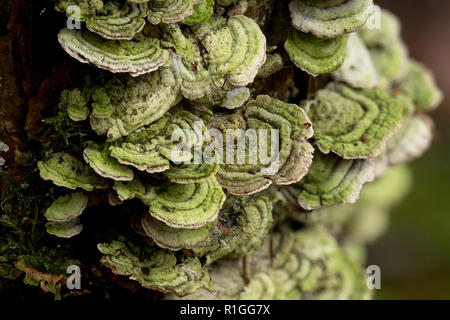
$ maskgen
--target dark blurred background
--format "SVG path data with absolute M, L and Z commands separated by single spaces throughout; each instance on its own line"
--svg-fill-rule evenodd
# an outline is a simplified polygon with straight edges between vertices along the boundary
M 431 149 L 420 159 L 413 163 L 414 185 L 406 199 L 392 213 L 390 229 L 381 239 L 370 248 L 368 264 L 378 264 L 381 268 L 382 288 L 376 292 L 376 299 L 450 299 L 450 0 L 374 0 L 377 4 L 396 14 L 402 21 L 402 34 L 405 42 L 409 48 L 411 57 L 424 63 L 434 72 L 438 84 L 446 97 L 440 107 L 432 113 L 436 126 L 436 139 Z

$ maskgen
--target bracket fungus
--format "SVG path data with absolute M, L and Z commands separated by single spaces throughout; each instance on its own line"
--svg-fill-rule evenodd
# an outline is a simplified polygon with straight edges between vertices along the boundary
M 193 26 L 194 33 L 206 50 L 207 54 L 206 58 L 209 65 L 208 71 L 213 76 L 226 76 L 228 85 L 235 87 L 243 87 L 254 81 L 260 67 L 264 64 L 266 57 L 266 38 L 254 20 L 242 15 L 235 15 L 227 19 L 219 16 L 214 16 L 204 23 L 200 25 Z
M 95 189 L 102 189 L 108 187 L 108 183 L 102 178 L 98 176 L 91 170 L 89 166 L 85 165 L 69 154 L 65 153 L 55 153 L 47 158 L 37 163 L 41 178 L 45 180 L 51 180 L 55 185 L 65 187 L 71 189 L 81 188 L 87 191 L 91 191 Z
M 133 180 L 134 175 L 133 170 L 126 166 L 121 164 L 109 154 L 107 146 L 102 148 L 98 146 L 92 145 L 84 149 L 83 155 L 84 159 L 95 172 L 99 175 L 105 178 L 109 178 L 118 181 L 129 181 Z
M 332 77 L 337 81 L 344 82 L 354 88 L 373 88 L 377 86 L 378 82 L 378 74 L 368 50 L 356 32 L 349 35 L 347 51 L 344 62 L 340 68 L 332 73 Z
M 332 154 L 325 155 L 316 151 L 314 157 L 313 162 L 306 176 L 299 182 L 292 186 L 287 186 L 291 189 L 291 193 L 297 194 L 298 205 L 306 210 L 313 210 L 321 208 L 323 206 L 333 206 L 356 202 L 362 189 L 363 185 L 375 179 L 375 163 L 372 159 L 366 160 L 345 160 Z
M 104 1 L 87 1 L 65 0 L 61 0 L 56 4 L 56 9 L 67 14 L 69 19 L 74 19 L 78 21 L 85 21 L 87 29 L 98 34 L 107 39 L 120 40 L 131 40 L 136 34 L 142 30 L 145 24 L 145 18 L 147 14 L 147 4 L 116 1 L 117 0 L 102 2 Z M 71 10 L 74 6 L 79 7 L 79 17 Z
M 272 212 L 272 204 L 270 200 L 267 196 L 258 196 L 250 199 L 235 197 L 229 198 L 219 213 L 218 222 L 210 233 L 208 239 L 192 249 L 196 254 L 206 257 L 206 264 L 208 265 L 224 257 L 241 257 L 259 249 L 262 245 L 273 223 Z
M 112 110 L 109 116 L 105 117 L 104 116 L 98 117 L 95 112 L 91 116 L 91 126 L 100 135 L 107 135 L 109 141 L 113 141 L 123 136 L 126 136 L 138 129 L 150 124 L 159 119 L 171 108 L 178 103 L 181 98 L 179 91 L 180 86 L 179 81 L 169 69 L 165 68 L 137 78 L 127 77 L 122 81 L 112 81 L 106 85 L 107 94 L 111 97 Z
M 335 38 L 329 39 L 318 38 L 313 35 L 294 30 L 291 31 L 285 44 L 285 48 L 292 62 L 299 68 L 313 76 L 328 73 L 336 70 L 344 63 L 347 47 L 348 35 L 340 36 Z
M 422 65 L 414 61 L 411 61 L 406 74 L 398 86 L 399 90 L 398 94 L 403 94 L 410 98 L 413 101 L 414 105 L 423 110 L 428 112 L 436 108 L 442 101 L 442 93 L 436 85 L 433 75 Z
M 185 257 L 182 262 L 178 262 L 174 253 L 165 250 L 146 247 L 142 247 L 141 252 L 136 250 L 141 249 L 128 241 L 128 246 L 126 242 L 115 240 L 109 243 L 102 243 L 98 244 L 99 251 L 105 255 L 101 259 L 101 263 L 110 269 L 114 274 L 118 275 L 129 276 L 131 280 L 137 280 L 143 287 L 160 291 L 165 293 L 169 292 L 179 296 L 184 296 L 197 290 L 203 288 L 213 292 L 214 288 L 209 276 L 206 271 L 202 268 L 200 261 L 194 257 Z
M 230 193 L 236 195 L 252 194 L 268 188 L 272 182 L 281 185 L 291 184 L 297 182 L 305 175 L 312 160 L 313 147 L 305 140 L 312 137 L 313 133 L 311 122 L 302 109 L 294 104 L 288 104 L 264 95 L 261 95 L 227 118 L 225 123 L 220 117 L 216 119 L 212 118 L 208 126 L 213 128 L 217 126 L 223 134 L 222 142 L 227 144 L 227 151 L 223 156 L 223 162 L 217 174 L 218 182 Z M 231 135 L 229 129 L 235 129 Z
M 164 23 L 168 24 L 180 22 L 185 18 L 193 14 L 194 12 L 194 0 L 154 0 L 149 2 L 148 15 L 148 19 L 150 23 L 155 24 Z
M 59 86 L 64 89 L 72 83 L 76 86 L 61 91 L 58 107 L 49 99 L 48 108 L 30 108 L 28 117 L 51 115 L 41 135 L 33 134 L 28 161 L 9 161 L 11 141 L 0 142 L 0 164 L 6 175 L 0 222 L 0 277 L 16 278 L 24 270 L 26 282 L 61 295 L 63 277 L 39 279 L 51 270 L 65 273 L 66 263 L 78 260 L 89 279 L 83 291 L 104 294 L 105 287 L 114 299 L 117 285 L 131 290 L 129 294 L 152 299 L 182 297 L 193 299 L 363 299 L 371 297 L 362 270 L 367 246 L 386 229 L 391 208 L 404 196 L 412 181 L 405 164 L 420 156 L 431 145 L 434 123 L 426 113 L 435 109 L 443 97 L 430 71 L 410 58 L 401 37 L 398 18 L 365 0 L 54 0 L 56 10 L 68 15 L 67 28 L 52 27 L 62 48 L 73 58 L 90 66 L 74 68 Z M 41 179 L 53 182 L 36 185 L 37 170 L 28 164 L 35 158 Z M 100 268 L 95 254 L 79 255 L 96 246 L 102 255 Z M 23 168 L 25 181 L 7 176 Z M 24 255 L 32 262 L 32 270 L 21 262 Z M 89 203 L 93 215 L 80 216 Z M 51 74 L 61 80 L 58 63 Z M 69 240 L 83 230 L 82 222 L 89 232 Z M 29 271 L 45 270 L 33 278 Z M 30 212 L 40 213 L 31 222 Z
M 197 183 L 179 184 L 167 182 L 158 186 L 151 187 L 149 191 L 141 196 L 142 201 L 147 204 L 151 215 L 171 227 L 183 229 L 197 229 L 216 219 L 219 211 L 225 199 L 225 194 L 215 178 L 213 177 Z
M 305 0 L 292 0 L 289 5 L 289 9 L 291 14 L 292 25 L 297 29 L 304 32 L 309 32 L 313 34 L 317 37 L 326 38 L 334 38 L 349 33 L 353 32 L 366 23 L 372 12 L 373 0 L 337 0 L 327 1 Z
M 190 161 L 190 165 L 175 167 L 167 174 L 176 180 L 189 182 L 190 179 L 197 180 L 213 174 L 217 169 L 214 163 L 201 163 L 198 167 L 195 163 L 195 153 L 202 150 L 203 145 L 209 143 L 210 139 L 206 126 L 202 120 L 188 111 L 181 111 L 171 116 L 167 115 L 153 124 L 129 135 L 122 140 L 115 143 L 110 146 L 110 150 L 112 157 L 116 158 L 120 163 L 133 166 L 142 171 L 146 171 L 150 173 L 166 171 L 170 168 L 170 161 L 179 164 Z M 194 168 L 202 170 L 196 172 Z
M 79 234 L 82 231 L 83 227 L 78 218 L 76 218 L 71 220 L 63 222 L 58 222 L 50 221 L 45 224 L 46 229 L 47 233 L 48 233 L 57 237 L 62 238 L 70 238 L 74 236 Z
M 89 31 L 83 30 L 79 31 L 70 29 L 62 29 L 58 35 L 58 40 L 65 51 L 74 58 L 83 63 L 89 63 L 95 65 L 100 68 L 116 73 L 129 73 L 133 76 L 137 76 L 154 71 L 168 62 L 170 54 L 168 50 L 162 48 L 159 39 L 149 38 L 141 34 L 136 35 L 132 41 L 120 40 L 107 40 L 96 34 Z
M 49 221 L 62 222 L 71 220 L 75 218 L 81 214 L 86 207 L 88 200 L 87 196 L 80 192 L 74 192 L 58 198 L 53 202 L 51 206 L 46 209 L 44 215 Z
M 318 91 L 312 99 L 307 102 L 304 108 L 314 124 L 315 133 L 314 138 L 319 149 L 324 153 L 333 152 L 346 159 L 362 159 L 375 157 L 383 153 L 387 141 L 399 127 L 402 120 L 402 103 L 395 99 L 380 89 L 369 89 L 357 90 L 341 84 L 330 83 L 326 88 Z

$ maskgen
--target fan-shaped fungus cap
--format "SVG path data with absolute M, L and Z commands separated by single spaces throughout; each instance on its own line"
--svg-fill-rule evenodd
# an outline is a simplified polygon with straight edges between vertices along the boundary
M 131 280 L 136 280 L 144 287 L 166 293 L 169 292 L 179 296 L 184 296 L 194 292 L 203 287 L 212 293 L 214 289 L 209 275 L 196 257 L 184 257 L 182 262 L 178 262 L 174 253 L 166 250 L 150 248 L 148 245 L 140 248 L 140 253 L 136 252 L 137 245 L 133 243 L 129 247 L 123 241 L 113 241 L 109 243 L 102 243 L 98 244 L 98 250 L 104 254 L 100 262 L 110 269 L 114 274 L 118 275 L 129 276 Z
M 71 189 L 81 188 L 90 191 L 97 189 L 102 189 L 108 187 L 107 182 L 102 178 L 96 175 L 91 169 L 69 154 L 65 153 L 54 153 L 49 157 L 37 163 L 42 179 L 47 180 L 51 180 L 55 185 L 65 187 Z
M 315 133 L 314 137 L 318 147 L 324 153 L 333 152 L 346 159 L 362 159 L 375 157 L 383 153 L 387 141 L 399 127 L 403 117 L 403 106 L 401 102 L 391 97 L 380 89 L 372 89 L 356 90 L 342 84 L 330 83 L 326 88 L 318 91 L 313 98 L 307 102 L 304 108 L 314 124 Z
M 378 80 L 378 75 L 368 50 L 359 37 L 357 33 L 353 33 L 349 37 L 346 56 L 344 62 L 340 68 L 332 73 L 332 77 L 337 81 L 344 82 L 354 88 L 373 88 L 377 86 Z
M 149 207 L 150 214 L 157 219 L 162 221 L 169 226 L 174 228 L 189 229 L 197 229 L 216 219 L 219 211 L 225 199 L 225 195 L 220 186 L 214 177 L 198 183 L 182 184 L 177 184 L 168 182 L 159 186 L 153 187 L 145 194 L 141 198 Z
M 259 249 L 262 245 L 273 223 L 272 212 L 272 204 L 269 198 L 265 196 L 261 196 L 250 199 L 232 197 L 228 199 L 219 214 L 218 223 L 210 235 L 208 240 L 192 250 L 198 255 L 206 257 L 206 264 L 208 265 L 224 257 L 241 257 Z
M 129 181 L 133 180 L 134 174 L 133 170 L 125 165 L 121 164 L 114 158 L 110 156 L 107 146 L 104 147 L 96 146 L 92 144 L 90 146 L 84 149 L 83 155 L 84 159 L 95 172 L 101 176 L 105 178 L 110 178 L 117 181 Z
M 58 197 L 45 211 L 44 216 L 50 221 L 60 222 L 64 222 L 75 218 L 81 214 L 86 207 L 88 202 L 88 197 L 81 192 L 74 192 L 63 196 Z
M 209 73 L 213 76 L 226 76 L 228 85 L 236 87 L 242 87 L 252 83 L 260 67 L 264 64 L 266 56 L 266 40 L 264 35 L 254 20 L 242 15 L 234 15 L 227 20 L 219 16 L 214 16 L 204 23 L 192 27 L 195 34 L 207 51 L 207 61 L 209 65 Z
M 132 181 L 126 182 L 115 181 L 113 188 L 116 192 L 119 199 L 122 201 L 134 198 L 145 193 L 145 188 L 141 181 L 140 182 L 139 178 L 135 177 Z
M 208 20 L 212 15 L 214 11 L 214 0 L 204 0 L 194 5 L 194 13 L 191 15 L 185 18 L 181 21 L 184 24 L 189 25 L 193 25 L 202 23 Z
M 351 203 L 355 203 L 359 198 L 360 193 L 364 184 L 371 181 L 375 178 L 375 163 L 372 159 L 368 160 L 344 160 L 332 154 L 325 155 L 319 152 L 315 152 L 313 162 L 306 176 L 298 183 L 294 186 L 290 186 L 297 195 L 298 204 L 304 209 L 309 210 L 314 210 L 326 206 L 333 206 Z
M 313 35 L 294 30 L 292 30 L 289 34 L 288 38 L 285 44 L 285 48 L 292 62 L 299 68 L 313 76 L 332 72 L 339 68 L 344 62 L 347 46 L 348 36 L 346 35 L 330 39 L 326 39 L 318 38 Z
M 163 23 L 170 24 L 179 22 L 186 18 L 194 13 L 194 0 L 154 0 L 149 2 L 148 17 L 147 17 L 150 23 L 155 24 Z
M 203 226 L 197 229 L 181 229 L 173 228 L 161 221 L 152 217 L 149 213 L 142 217 L 142 227 L 146 234 L 154 240 L 157 245 L 163 248 L 175 251 L 185 248 L 190 249 L 199 246 L 208 239 L 209 236 L 212 229 L 217 222 L 216 221 L 210 222 Z
M 82 231 L 83 227 L 78 218 L 76 218 L 71 220 L 63 222 L 55 222 L 51 221 L 46 223 L 45 225 L 47 233 L 48 233 L 57 237 L 62 238 L 70 238 L 74 236 L 79 234 Z
M 143 74 L 151 72 L 166 64 L 169 60 L 170 55 L 168 50 L 161 48 L 160 44 L 160 40 L 146 37 L 139 33 L 132 41 L 120 40 L 107 40 L 95 34 L 85 30 L 80 31 L 68 29 L 62 29 L 58 35 L 58 40 L 65 51 L 74 58 L 83 63 L 90 63 L 102 69 L 108 70 L 115 73 L 129 73 L 133 76 L 137 76 Z
M 222 144 L 227 142 L 232 136 L 227 137 L 227 131 L 237 129 L 242 131 L 235 131 L 237 142 L 234 146 L 234 151 L 231 155 L 225 154 L 223 163 L 216 176 L 219 182 L 229 193 L 237 195 L 253 194 L 267 188 L 273 182 L 280 185 L 295 183 L 305 175 L 312 160 L 313 147 L 305 140 L 313 135 L 313 131 L 311 122 L 302 109 L 296 105 L 282 102 L 264 95 L 260 95 L 241 109 L 237 109 L 236 113 L 224 119 L 218 116 L 212 118 L 208 124 L 209 128 L 216 128 L 221 130 L 223 137 L 219 137 Z M 240 145 L 245 147 L 238 151 Z M 254 141 L 251 145 L 249 141 Z
M 86 120 L 89 115 L 90 111 L 87 106 L 87 102 L 85 98 L 79 89 L 72 90 L 62 90 L 60 98 L 60 109 L 66 110 L 67 114 L 71 120 L 76 121 L 81 121 Z
M 430 111 L 439 106 L 443 98 L 442 93 L 438 87 L 432 74 L 422 65 L 414 61 L 411 61 L 405 77 L 402 80 L 399 85 L 399 94 L 403 94 L 409 97 L 417 107 L 426 111 Z
M 291 14 L 292 25 L 297 29 L 306 33 L 310 32 L 317 37 L 326 38 L 332 38 L 353 32 L 366 23 L 372 11 L 373 0 L 330 0 L 323 1 L 311 0 L 292 0 L 289 5 L 289 9 Z
M 181 98 L 180 91 L 180 82 L 169 69 L 163 68 L 159 70 L 137 78 L 128 77 L 122 82 L 112 81 L 106 85 L 107 90 L 107 94 L 111 97 L 112 111 L 107 111 L 111 114 L 105 118 L 105 113 L 99 117 L 97 116 L 98 112 L 94 112 L 91 116 L 91 126 L 98 134 L 102 135 L 106 134 L 109 141 L 113 141 L 123 136 L 126 136 L 136 130 L 152 123 L 159 119 L 172 107 L 179 102 Z M 96 99 L 95 90 L 93 98 Z

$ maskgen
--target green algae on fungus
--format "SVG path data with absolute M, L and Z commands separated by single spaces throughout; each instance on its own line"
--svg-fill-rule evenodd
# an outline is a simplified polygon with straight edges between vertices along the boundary
M 51 221 L 46 223 L 45 225 L 47 233 L 48 233 L 57 237 L 62 238 L 70 238 L 74 236 L 79 234 L 82 231 L 83 227 L 78 218 L 76 218 L 71 220 L 62 222 L 57 222 Z
M 134 174 L 133 170 L 126 166 L 119 163 L 115 158 L 111 157 L 107 146 L 103 147 L 92 145 L 84 149 L 83 154 L 84 159 L 95 172 L 99 175 L 105 178 L 109 178 L 118 181 L 129 181 L 133 180 Z
M 220 16 L 214 16 L 204 23 L 199 25 L 192 26 L 193 32 L 207 51 L 206 59 L 209 65 L 208 70 L 211 76 L 226 76 L 227 82 L 231 87 L 241 87 L 252 83 L 260 67 L 264 64 L 266 57 L 266 40 L 264 35 L 257 24 L 251 19 L 242 15 L 235 15 L 227 19 Z
M 145 188 L 139 178 L 135 177 L 132 181 L 125 182 L 119 181 L 115 181 L 113 187 L 113 188 L 116 192 L 117 196 L 120 201 L 128 200 L 145 193 Z
M 125 138 L 114 143 L 110 147 L 111 155 L 123 164 L 130 165 L 142 171 L 146 171 L 150 173 L 166 171 L 170 168 L 170 160 L 176 164 L 187 163 L 188 165 L 173 169 L 169 174 L 175 179 L 186 181 L 212 175 L 216 169 L 214 162 L 206 163 L 202 166 L 198 167 L 192 160 L 195 162 L 195 151 L 204 147 L 211 141 L 205 124 L 200 118 L 187 111 L 180 111 L 171 116 L 167 115 L 153 124 L 129 135 Z M 202 173 L 193 171 L 196 167 L 203 169 Z
M 271 239 L 266 241 L 263 247 L 257 252 L 247 256 L 247 264 L 252 266 L 245 275 L 240 261 L 232 260 L 222 260 L 209 267 L 209 273 L 215 285 L 217 294 L 213 295 L 205 291 L 200 290 L 183 298 L 202 300 L 206 299 L 283 300 L 314 299 L 368 299 L 371 295 L 367 287 L 362 271 L 346 254 L 340 247 L 335 238 L 322 226 L 311 226 L 294 231 L 287 224 L 283 224 L 278 231 L 273 233 Z M 174 295 L 168 298 L 176 298 Z
M 65 109 L 70 119 L 74 121 L 81 121 L 86 120 L 90 113 L 89 107 L 88 109 L 86 99 L 78 88 L 73 90 L 62 90 L 60 98 L 60 109 L 64 110 Z
M 172 182 L 177 183 L 189 183 L 200 182 L 208 179 L 216 174 L 219 169 L 220 165 L 213 160 L 209 163 L 203 160 L 201 164 L 192 163 L 177 165 L 173 165 L 167 170 L 162 173 Z
M 420 157 L 430 146 L 433 138 L 433 121 L 428 116 L 417 114 L 405 120 L 405 122 L 392 138 L 388 142 L 385 154 L 381 156 L 387 157 L 389 165 L 394 166 L 414 160 Z
M 305 140 L 312 137 L 313 131 L 311 122 L 302 109 L 294 104 L 288 104 L 261 94 L 255 100 L 251 101 L 244 107 L 239 109 L 233 114 L 223 118 L 218 116 L 211 118 L 208 127 L 218 129 L 224 134 L 220 142 L 225 143 L 231 138 L 236 140 L 231 157 L 225 153 L 222 160 L 224 164 L 220 168 L 216 176 L 220 184 L 231 194 L 238 195 L 253 194 L 269 187 L 272 182 L 281 185 L 294 183 L 298 181 L 305 175 L 312 160 L 313 147 Z M 236 135 L 227 137 L 229 129 L 233 129 Z M 238 149 L 244 147 L 244 153 L 240 153 Z
M 346 159 L 356 159 L 373 158 L 379 155 L 384 151 L 387 140 L 392 136 L 399 127 L 402 120 L 402 103 L 395 99 L 380 89 L 370 89 L 356 90 L 341 84 L 330 83 L 326 88 L 318 91 L 312 99 L 308 100 L 304 107 L 314 126 L 315 132 L 314 137 L 317 145 L 323 153 L 333 152 Z
M 229 109 L 235 109 L 240 107 L 245 104 L 250 97 L 250 90 L 246 87 L 240 87 L 231 90 L 227 92 L 225 100 L 222 102 L 220 106 Z
M 153 0 L 149 2 L 148 14 L 147 18 L 150 23 L 155 24 L 163 23 L 170 24 L 179 22 L 186 18 L 194 13 L 194 0 Z
M 208 20 L 212 15 L 214 11 L 214 0 L 205 0 L 201 2 L 198 2 L 200 3 L 194 5 L 194 13 L 191 15 L 185 18 L 180 22 L 187 25 L 193 25 L 202 23 Z
M 89 63 L 114 73 L 129 73 L 133 76 L 136 76 L 154 71 L 168 62 L 170 54 L 168 50 L 161 48 L 160 40 L 147 37 L 141 34 L 136 35 L 133 41 L 119 40 L 107 40 L 91 32 L 84 30 L 79 31 L 68 29 L 62 29 L 58 35 L 58 40 L 64 50 L 72 57 L 83 63 Z
M 85 21 L 87 29 L 98 34 L 104 38 L 109 39 L 126 40 L 130 40 L 138 33 L 142 30 L 145 24 L 145 18 L 147 14 L 147 4 L 137 4 L 128 2 L 112 1 L 108 1 L 105 3 L 98 1 L 96 6 L 95 1 L 59 0 L 56 6 L 56 10 L 66 13 L 69 18 L 81 21 Z M 77 6 L 80 11 L 80 16 L 78 17 L 68 10 L 71 6 Z
M 326 1 L 304 0 L 292 0 L 289 5 L 289 9 L 291 14 L 292 25 L 297 29 L 306 33 L 310 32 L 317 37 L 326 38 L 334 38 L 349 33 L 353 32 L 366 23 L 372 11 L 373 0 L 340 0 Z
M 179 184 L 167 182 L 158 186 L 151 187 L 149 191 L 141 196 L 142 201 L 147 204 L 151 215 L 171 227 L 185 229 L 197 229 L 216 219 L 219 211 L 225 199 L 225 194 L 215 178 L 213 177 L 197 183 Z
M 259 249 L 262 245 L 268 234 L 273 222 L 272 213 L 272 204 L 270 200 L 267 196 L 258 196 L 248 199 L 244 197 L 232 197 L 228 198 L 219 213 L 218 222 L 210 233 L 207 240 L 192 249 L 197 255 L 206 257 L 206 265 L 209 265 L 218 260 L 224 257 L 235 258 L 244 256 Z
M 148 214 L 142 216 L 142 227 L 146 234 L 153 239 L 158 246 L 167 249 L 175 251 L 185 248 L 190 249 L 202 245 L 208 238 L 212 229 L 217 222 L 215 221 L 208 223 L 202 227 L 195 229 L 181 229 L 173 228 Z
M 163 249 L 157 249 L 147 246 L 140 247 L 133 243 L 122 238 L 121 240 L 98 244 L 99 251 L 105 255 L 101 259 L 101 263 L 110 269 L 115 275 L 129 276 L 130 279 L 139 282 L 141 286 L 150 289 L 157 290 L 164 293 L 172 293 L 178 296 L 184 296 L 194 292 L 203 287 L 212 293 L 214 290 L 213 284 L 208 274 L 201 264 L 198 258 L 194 257 L 185 257 L 179 262 L 174 253 Z
M 375 67 L 378 73 L 379 81 L 378 85 L 380 88 L 387 89 L 395 82 L 401 80 L 406 74 L 408 66 L 408 53 L 407 49 L 403 43 L 400 34 L 400 25 L 398 19 L 392 14 L 382 8 L 380 15 L 380 19 L 379 28 L 375 28 L 367 25 L 358 30 L 359 35 L 368 49 Z
M 313 35 L 294 30 L 291 31 L 285 44 L 285 48 L 292 62 L 299 68 L 313 76 L 328 73 L 336 70 L 344 63 L 347 47 L 348 36 L 346 35 L 330 39 L 324 39 L 318 38 Z
M 107 135 L 109 141 L 114 141 L 121 137 L 126 136 L 140 128 L 150 124 L 159 119 L 171 108 L 181 100 L 179 79 L 167 68 L 163 68 L 159 70 L 136 78 L 128 77 L 118 81 L 112 80 L 105 85 L 105 89 L 110 97 L 113 110 L 108 117 L 99 117 L 92 113 L 90 120 L 92 128 L 100 135 Z
M 332 206 L 341 205 L 349 203 L 355 203 L 358 199 L 364 184 L 375 179 L 375 163 L 372 159 L 366 160 L 344 160 L 335 155 L 331 154 L 325 155 L 316 151 L 314 157 L 313 162 L 306 176 L 299 182 L 292 186 L 288 186 L 291 190 L 290 194 L 296 194 L 298 203 L 304 210 L 312 210 L 320 208 L 323 206 Z
M 398 85 L 398 94 L 403 94 L 410 98 L 417 107 L 425 111 L 430 111 L 436 108 L 442 101 L 442 93 L 436 84 L 433 75 L 422 65 L 414 61 L 411 61 L 405 76 Z
M 55 153 L 43 160 L 37 162 L 37 167 L 38 166 L 41 178 L 45 180 L 51 180 L 55 185 L 65 187 L 71 189 L 81 188 L 87 191 L 91 191 L 95 189 L 103 189 L 108 187 L 108 183 L 102 178 L 98 176 L 91 170 L 89 166 L 85 165 L 69 154 L 60 152 L 61 153 Z
M 88 197 L 81 192 L 74 192 L 63 196 L 58 197 L 45 211 L 44 215 L 49 221 L 62 222 L 71 220 L 75 218 L 81 214 L 86 207 L 88 202 Z

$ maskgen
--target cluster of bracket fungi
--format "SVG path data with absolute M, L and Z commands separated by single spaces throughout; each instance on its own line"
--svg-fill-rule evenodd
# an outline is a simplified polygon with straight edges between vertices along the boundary
M 142 202 L 146 209 L 129 217 L 134 236 L 119 234 L 96 245 L 102 254 L 101 263 L 115 274 L 137 281 L 140 286 L 165 293 L 165 298 L 214 299 L 353 299 L 370 298 L 362 269 L 365 257 L 365 245 L 379 236 L 385 228 L 389 210 L 402 199 L 409 186 L 411 176 L 404 164 L 421 156 L 432 140 L 432 120 L 425 114 L 440 105 L 441 95 L 432 76 L 420 63 L 411 60 L 401 39 L 399 19 L 368 0 L 263 0 L 57 0 L 55 9 L 66 14 L 71 6 L 78 6 L 79 12 L 80 29 L 63 28 L 58 35 L 59 44 L 72 57 L 93 67 L 85 85 L 62 91 L 59 108 L 74 122 L 89 122 L 96 139 L 87 143 L 81 155 L 61 150 L 37 162 L 40 176 L 65 190 L 45 212 L 47 232 L 53 236 L 75 240 L 82 229 L 83 212 L 89 204 L 89 194 L 102 189 L 110 206 L 125 206 L 134 201 Z M 275 171 L 265 170 L 274 163 L 249 163 L 251 148 L 244 149 L 240 162 L 231 161 L 194 163 L 188 161 L 220 141 L 224 143 L 227 129 L 243 129 L 233 138 L 236 143 L 250 144 L 245 130 L 279 130 L 276 143 L 280 147 Z M 170 138 L 177 128 L 194 133 L 182 139 L 201 139 L 200 146 L 181 156 L 174 156 L 175 142 Z M 211 128 L 221 133 L 212 137 Z

